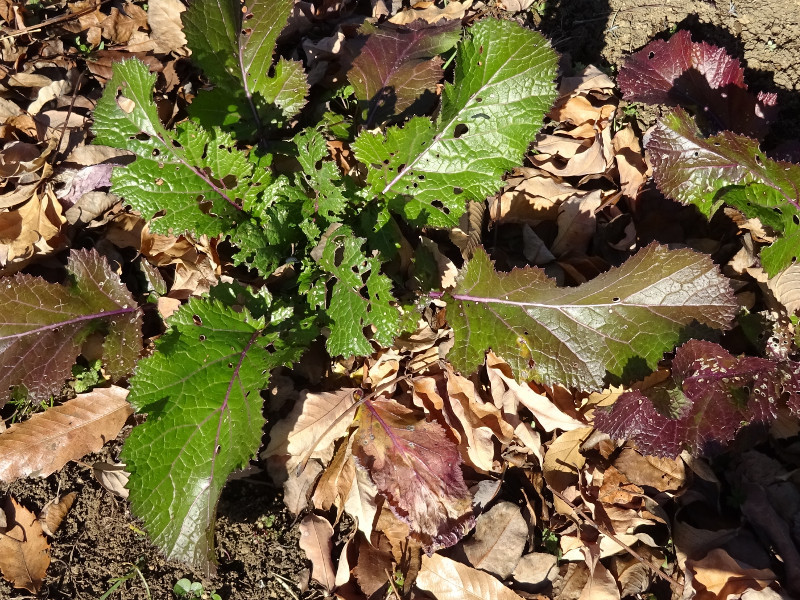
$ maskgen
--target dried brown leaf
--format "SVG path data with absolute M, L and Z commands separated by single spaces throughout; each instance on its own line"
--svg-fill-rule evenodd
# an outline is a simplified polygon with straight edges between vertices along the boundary
M 490 510 L 478 516 L 474 535 L 462 545 L 466 556 L 473 567 L 492 573 L 501 579 L 507 579 L 514 570 L 522 556 L 528 537 L 528 525 L 518 506 L 510 502 L 498 502 Z
M 414 8 L 400 12 L 394 16 L 388 21 L 400 25 L 404 25 L 419 19 L 423 20 L 429 23 L 435 23 L 443 19 L 463 19 L 467 11 L 471 6 L 474 0 L 466 0 L 462 2 L 456 1 L 452 1 L 446 4 L 443 9 L 429 3 L 418 3 L 414 6 L 428 5 L 420 10 Z
M 126 487 L 130 474 L 125 469 L 125 463 L 118 463 L 114 464 L 103 462 L 97 462 L 92 465 L 93 475 L 102 486 L 107 490 L 124 499 L 128 497 L 129 491 Z
M 19 504 L 12 498 L 8 496 L 4 508 L 7 522 L 5 528 L 0 529 L 0 570 L 7 581 L 11 582 L 14 587 L 24 589 L 32 593 L 37 593 L 41 587 L 50 562 L 49 545 L 36 516 Z
M 37 414 L 26 421 L 13 425 L 0 436 L 0 480 L 8 482 L 27 476 L 45 477 L 56 471 L 69 461 L 78 459 L 92 452 L 98 451 L 108 441 L 116 438 L 125 422 L 133 411 L 126 399 L 129 390 L 113 386 L 109 388 L 99 388 Z
M 71 508 L 77 496 L 77 492 L 72 492 L 62 497 L 57 497 L 47 503 L 39 513 L 38 518 L 42 530 L 47 536 L 52 537 Z
M 299 546 L 306 554 L 312 565 L 312 578 L 320 583 L 328 590 L 332 590 L 335 584 L 335 571 L 332 560 L 332 544 L 333 528 L 327 520 L 319 516 L 312 514 L 305 517 L 299 525 L 300 535 Z
M 432 557 L 422 556 L 422 566 L 416 580 L 416 585 L 419 589 L 431 593 L 438 600 L 522 600 L 520 596 L 491 575 L 435 553 Z
M 778 301 L 783 304 L 789 314 L 797 314 L 800 309 L 800 264 L 794 263 L 774 277 L 768 280 L 767 285 L 770 290 Z

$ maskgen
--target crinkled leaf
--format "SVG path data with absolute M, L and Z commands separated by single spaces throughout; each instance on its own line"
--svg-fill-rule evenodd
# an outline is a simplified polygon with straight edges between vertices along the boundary
M 717 328 L 726 328 L 738 307 L 727 281 L 708 257 L 686 249 L 672 251 L 652 243 L 623 264 L 578 287 L 560 288 L 538 268 L 516 269 L 509 273 L 496 273 L 486 252 L 479 248 L 461 272 L 452 295 L 454 302 L 448 309 L 448 319 L 454 330 L 456 342 L 448 357 L 458 369 L 470 373 L 483 362 L 485 349 L 489 348 L 507 360 L 518 377 L 586 389 L 602 387 L 606 372 L 625 379 L 642 375 L 656 366 L 662 355 L 688 336 L 695 323 Z
M 770 422 L 776 418 L 778 405 L 782 394 L 787 393 L 790 407 L 796 414 L 800 408 L 800 363 L 785 361 L 780 362 L 756 357 L 735 357 L 716 343 L 691 340 L 678 349 L 673 363 L 671 380 L 648 390 L 648 397 L 639 391 L 624 393 L 608 412 L 599 410 L 595 416 L 595 426 L 616 439 L 634 439 L 642 452 L 658 456 L 676 457 L 684 448 L 696 454 L 713 451 L 733 439 L 743 425 L 753 422 Z
M 141 317 L 138 306 L 127 289 L 101 256 L 94 250 L 76 250 L 71 252 L 67 267 L 70 277 L 66 285 L 54 284 L 26 274 L 17 274 L 0 281 L 0 303 L 3 307 L 0 322 L 0 406 L 4 405 L 15 386 L 25 386 L 29 400 L 39 402 L 59 392 L 65 380 L 71 376 L 71 369 L 87 336 L 94 332 L 104 332 L 103 360 L 106 371 L 112 378 L 121 378 L 132 371 L 141 351 Z
M 486 20 L 474 25 L 457 49 L 455 84 L 446 84 L 442 97 L 441 109 L 435 122 L 419 117 L 410 120 L 403 128 L 390 127 L 385 134 L 362 132 L 354 144 L 355 156 L 369 167 L 368 182 L 373 192 L 383 194 L 392 201 L 392 207 L 403 214 L 407 220 L 442 227 L 454 227 L 465 210 L 466 199 L 482 201 L 500 188 L 502 174 L 520 163 L 530 143 L 541 127 L 543 117 L 555 98 L 556 55 L 542 36 L 508 21 Z
M 128 390 L 113 386 L 109 388 L 98 388 L 31 416 L 28 420 L 14 424 L 0 435 L 0 480 L 8 483 L 26 476 L 46 477 L 60 469 L 70 460 L 77 460 L 90 453 L 99 451 L 107 441 L 115 439 L 133 410 L 126 399 Z
M 305 198 L 303 210 L 303 216 L 307 218 L 317 218 L 321 216 L 329 222 L 336 216 L 343 214 L 347 207 L 347 202 L 342 175 L 336 163 L 331 160 L 324 160 L 330 157 L 325 138 L 320 132 L 310 129 L 306 129 L 295 137 L 293 141 L 297 148 L 297 158 L 304 170 L 299 175 L 303 180 L 310 196 Z
M 348 72 L 348 78 L 353 88 L 357 99 L 367 105 L 366 128 L 407 111 L 423 115 L 425 106 L 435 100 L 435 87 L 443 77 L 442 60 L 438 55 L 452 48 L 460 38 L 460 22 L 456 20 L 442 21 L 433 25 L 418 20 L 403 26 L 386 23 L 378 27 L 365 24 L 360 31 L 368 36 Z
M 129 400 L 139 412 L 148 413 L 148 421 L 133 430 L 121 455 L 131 473 L 129 484 L 131 505 L 135 514 L 143 520 L 153 540 L 171 558 L 185 561 L 208 571 L 214 561 L 213 532 L 216 506 L 221 489 L 230 473 L 245 466 L 260 446 L 264 421 L 259 390 L 266 386 L 270 368 L 294 361 L 299 355 L 288 332 L 264 331 L 265 318 L 254 319 L 246 308 L 238 313 L 218 302 L 193 299 L 168 320 L 170 329 L 158 340 L 156 354 L 140 363 L 132 380 Z
M 762 261 L 769 274 L 773 275 L 789 265 L 797 257 L 800 244 L 800 165 L 769 159 L 754 140 L 727 132 L 704 139 L 689 116 L 680 108 L 659 122 L 646 138 L 645 144 L 653 164 L 655 182 L 664 194 L 683 203 L 696 205 L 704 214 L 711 215 L 722 202 L 730 203 L 748 216 L 758 218 L 784 236 L 762 251 Z
M 761 138 L 767 131 L 768 117 L 776 101 L 775 95 L 762 95 L 758 97 L 748 92 L 744 79 L 744 71 L 738 60 L 728 55 L 725 49 L 709 44 L 692 42 L 690 33 L 684 30 L 678 32 L 667 41 L 655 40 L 629 57 L 620 69 L 618 83 L 625 99 L 654 104 L 678 105 L 693 108 L 699 117 L 714 131 L 730 130 Z
M 391 279 L 380 273 L 380 260 L 375 257 L 366 257 L 361 249 L 366 239 L 353 236 L 349 228 L 343 227 L 336 230 L 327 240 L 318 264 L 337 279 L 333 286 L 327 313 L 332 321 L 330 335 L 327 341 L 327 348 L 332 355 L 368 355 L 374 352 L 364 329 L 371 326 L 375 327 L 370 337 L 383 346 L 390 346 L 398 332 L 400 317 L 398 309 L 393 304 Z
M 464 482 L 460 467 L 461 460 L 457 446 L 449 439 L 441 426 L 424 418 L 393 400 L 366 401 L 360 409 L 355 420 L 358 426 L 353 443 L 353 453 L 361 466 L 365 468 L 395 514 L 408 524 L 413 534 L 421 540 L 428 552 L 457 543 L 474 524 L 470 494 Z
M 218 130 L 206 131 L 192 122 L 183 123 L 175 135 L 165 129 L 160 122 L 152 96 L 155 75 L 151 75 L 146 65 L 136 60 L 115 63 L 112 78 L 107 85 L 95 111 L 95 143 L 126 149 L 138 155 L 136 161 L 127 167 L 113 169 L 112 190 L 126 199 L 145 219 L 150 220 L 152 232 L 179 234 L 186 231 L 214 236 L 232 229 L 245 218 L 242 208 L 245 203 L 252 204 L 267 182 L 268 172 L 262 169 L 255 171 L 245 154 L 235 149 L 231 136 Z
M 205 99 L 202 91 L 198 96 L 198 106 L 193 108 L 193 114 L 209 125 L 236 125 L 241 133 L 247 125 L 239 124 L 241 120 L 252 123 L 255 129 L 266 123 L 281 123 L 298 113 L 305 103 L 308 87 L 302 65 L 298 62 L 281 59 L 273 66 L 273 55 L 278 36 L 286 23 L 293 5 L 293 0 L 255 0 L 245 6 L 238 0 L 195 0 L 183 16 L 186 36 L 195 60 L 217 87 Z

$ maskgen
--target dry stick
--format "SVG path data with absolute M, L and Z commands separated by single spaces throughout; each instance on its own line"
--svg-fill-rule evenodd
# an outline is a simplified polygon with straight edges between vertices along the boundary
M 633 557 L 648 568 L 659 577 L 668 582 L 675 585 L 682 593 L 684 586 L 682 583 L 653 565 L 632 548 L 620 540 L 614 533 L 607 531 L 602 527 L 592 518 L 578 511 L 577 507 L 569 500 L 559 492 L 551 487 L 550 490 L 553 494 L 574 510 L 574 513 L 592 525 L 600 532 L 606 535 L 623 548 Z
M 398 600 L 402 600 L 402 596 L 399 593 L 389 572 L 387 568 L 384 568 L 384 573 L 386 574 L 388 583 L 397 599 Z

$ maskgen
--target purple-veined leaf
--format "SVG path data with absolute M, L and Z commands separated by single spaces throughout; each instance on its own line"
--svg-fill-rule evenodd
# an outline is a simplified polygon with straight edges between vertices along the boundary
M 726 328 L 738 309 L 728 282 L 708 257 L 686 249 L 672 251 L 652 243 L 623 264 L 578 287 L 560 288 L 538 268 L 515 269 L 509 273 L 496 273 L 486 252 L 479 248 L 461 272 L 448 309 L 448 319 L 454 330 L 456 342 L 448 357 L 455 367 L 469 373 L 482 364 L 487 347 L 506 359 L 519 379 L 531 379 L 587 389 L 602 387 L 607 372 L 624 379 L 640 376 L 654 368 L 663 355 L 688 335 L 695 323 L 714 328 Z
M 754 140 L 728 132 L 704 138 L 687 113 L 679 108 L 659 121 L 645 138 L 645 146 L 653 165 L 653 176 L 661 192 L 673 199 L 686 204 L 693 204 L 709 217 L 723 201 L 731 204 L 748 216 L 756 218 L 784 235 L 761 252 L 762 264 L 770 275 L 774 275 L 796 260 L 800 253 L 800 165 L 769 159 Z
M 188 562 L 210 573 L 216 561 L 213 542 L 216 507 L 222 488 L 231 472 L 245 467 L 260 446 L 264 421 L 260 391 L 267 385 L 270 369 L 296 360 L 300 355 L 294 343 L 302 344 L 297 331 L 266 329 L 266 317 L 254 318 L 246 308 L 238 312 L 216 301 L 192 299 L 168 320 L 170 328 L 157 342 L 156 353 L 140 362 L 132 379 L 129 400 L 138 412 L 148 413 L 147 421 L 133 430 L 126 442 L 121 456 L 131 474 L 128 484 L 129 498 L 133 512 L 142 519 L 153 541 L 172 559 Z
M 369 472 L 371 478 L 396 515 L 408 524 L 413 534 L 421 540 L 428 552 L 457 543 L 474 525 L 470 494 L 463 479 L 459 449 L 439 424 L 427 421 L 421 416 L 393 400 L 366 401 L 359 410 L 355 421 L 358 425 L 353 444 L 353 453 L 359 464 Z
M 105 370 L 113 378 L 123 377 L 132 371 L 141 351 L 141 315 L 137 304 L 130 293 L 104 259 L 96 251 L 76 250 L 70 254 L 67 269 L 71 277 L 66 285 L 54 284 L 26 274 L 17 274 L 0 281 L 0 303 L 3 307 L 0 325 L 0 406 L 4 405 L 15 386 L 24 386 L 31 401 L 40 402 L 60 390 L 65 380 L 71 376 L 71 369 L 81 351 L 83 341 L 93 332 L 104 332 L 103 361 Z
M 365 24 L 360 32 L 368 36 L 348 72 L 348 78 L 359 101 L 369 103 L 365 127 L 370 128 L 389 117 L 403 113 L 419 100 L 425 105 L 431 105 L 435 99 L 435 87 L 443 77 L 442 60 L 438 55 L 452 48 L 460 38 L 460 22 L 455 20 L 445 21 L 432 25 L 419 20 L 404 26 L 388 23 L 378 27 Z M 412 111 L 417 114 L 425 113 L 424 106 Z
M 619 71 L 618 81 L 624 99 L 655 104 L 678 105 L 692 108 L 712 131 L 730 130 L 756 137 L 764 137 L 777 97 L 773 94 L 761 94 L 757 97 L 748 91 L 744 79 L 744 71 L 738 60 L 728 55 L 725 49 L 706 43 L 692 42 L 690 33 L 684 30 L 676 33 L 667 41 L 655 40 L 627 59 Z
M 665 457 L 675 457 L 685 449 L 696 454 L 717 450 L 731 440 L 743 425 L 754 422 L 770 422 L 776 418 L 778 406 L 783 394 L 787 394 L 789 407 L 796 413 L 800 412 L 800 363 L 789 361 L 777 361 L 755 357 L 735 357 L 716 343 L 691 340 L 678 349 L 672 365 L 672 378 L 648 391 L 647 396 L 640 391 L 627 392 L 607 411 L 598 411 L 595 416 L 595 426 L 616 439 L 633 439 L 643 453 Z

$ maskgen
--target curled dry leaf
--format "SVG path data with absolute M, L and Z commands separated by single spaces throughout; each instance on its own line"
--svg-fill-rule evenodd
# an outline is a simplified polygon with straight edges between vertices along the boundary
M 50 562 L 49 546 L 39 521 L 35 515 L 16 502 L 13 498 L 8 497 L 5 504 L 6 526 L 0 529 L 0 570 L 4 578 L 16 588 L 25 589 L 32 593 L 38 593 Z
M 45 477 L 58 470 L 70 460 L 75 460 L 100 449 L 109 440 L 116 438 L 125 422 L 133 411 L 126 399 L 128 391 L 119 387 L 113 386 L 109 388 L 99 388 L 35 415 L 26 421 L 13 425 L 0 436 L 0 480 L 8 482 L 27 476 Z
M 97 462 L 92 465 L 93 475 L 102 486 L 107 490 L 124 499 L 128 498 L 129 492 L 126 486 L 130 475 L 125 469 L 125 463 L 115 463 Z
M 325 518 L 312 514 L 305 517 L 299 525 L 300 533 L 299 545 L 312 563 L 312 578 L 320 583 L 328 590 L 332 590 L 335 584 L 335 571 L 331 557 L 333 529 L 330 523 Z
M 520 596 L 505 586 L 494 576 L 437 554 L 430 557 L 424 556 L 422 560 L 422 566 L 416 580 L 416 585 L 419 589 L 431 593 L 438 600 L 522 600 Z
M 53 537 L 55 532 L 72 506 L 77 496 L 77 492 L 72 492 L 62 497 L 57 497 L 47 503 L 39 513 L 38 519 L 43 532 L 48 536 Z

